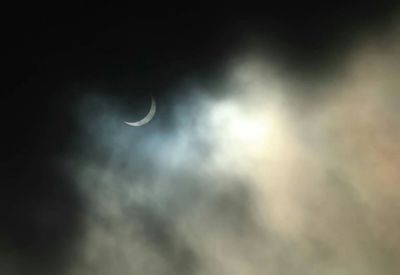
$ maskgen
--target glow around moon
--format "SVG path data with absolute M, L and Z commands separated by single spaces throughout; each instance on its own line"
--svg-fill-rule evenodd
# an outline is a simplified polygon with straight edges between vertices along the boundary
M 156 112 L 156 103 L 153 96 L 152 98 L 151 96 L 151 106 L 149 111 L 147 115 L 142 119 L 138 121 L 134 122 L 129 122 L 125 121 L 125 122 L 127 125 L 137 127 L 142 126 L 150 122 L 153 118 Z

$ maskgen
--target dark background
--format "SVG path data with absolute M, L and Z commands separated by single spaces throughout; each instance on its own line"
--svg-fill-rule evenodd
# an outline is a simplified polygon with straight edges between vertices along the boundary
M 78 129 L 74 114 L 74 104 L 85 94 L 82 89 L 71 89 L 71 87 L 101 87 L 101 92 L 117 97 L 132 97 L 139 95 L 154 94 L 161 103 L 169 96 L 171 86 L 187 76 L 197 75 L 206 79 L 216 73 L 231 52 L 240 50 L 241 42 L 256 37 L 267 42 L 290 70 L 303 72 L 305 76 L 335 66 L 335 61 L 340 59 L 340 53 L 348 47 L 353 36 L 367 30 L 377 31 L 392 21 L 397 7 L 393 2 L 378 1 L 374 3 L 362 1 L 348 1 L 344 4 L 323 1 L 318 5 L 301 1 L 295 5 L 288 3 L 265 2 L 265 7 L 226 7 L 222 9 L 215 7 L 200 7 L 203 3 L 197 2 L 190 8 L 155 7 L 144 9 L 137 7 L 95 7 L 87 5 L 56 6 L 36 5 L 4 8 L 2 20 L 2 62 L 4 79 L 1 100 L 2 124 L 2 157 L 1 164 L 3 172 L 0 194 L 0 250 L 2 254 L 21 261 L 28 266 L 31 261 L 37 271 L 41 269 L 34 263 L 41 257 L 47 257 L 45 267 L 59 268 L 73 240 L 77 240 L 82 232 L 80 218 L 85 209 L 85 204 L 67 172 L 63 170 L 58 161 L 64 155 L 75 151 L 74 139 Z

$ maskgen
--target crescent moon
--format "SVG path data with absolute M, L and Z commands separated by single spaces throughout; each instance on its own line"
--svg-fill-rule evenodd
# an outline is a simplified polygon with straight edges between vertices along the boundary
M 124 123 L 128 124 L 126 125 L 137 127 L 142 126 L 150 122 L 153 118 L 156 112 L 156 103 L 152 95 L 151 100 L 151 106 L 149 111 L 146 116 L 142 119 L 138 121 L 133 122 L 129 122 L 125 121 Z

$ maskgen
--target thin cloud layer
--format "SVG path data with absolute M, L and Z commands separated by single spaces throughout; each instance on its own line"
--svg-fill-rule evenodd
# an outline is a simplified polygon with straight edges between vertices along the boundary
M 76 258 L 68 274 L 186 274 L 206 275 L 299 274 L 351 274 L 355 275 L 398 274 L 400 267 L 397 260 L 400 255 L 400 189 L 398 185 L 400 178 L 399 126 L 400 82 L 398 77 L 400 58 L 398 33 L 394 32 L 383 39 L 368 38 L 358 45 L 344 63 L 340 74 L 333 74 L 331 78 L 315 79 L 315 85 L 291 79 L 290 74 L 268 62 L 268 56 L 246 55 L 230 65 L 215 87 L 202 88 L 201 81 L 187 89 L 186 96 L 175 96 L 171 128 L 163 127 L 163 117 L 157 117 L 144 127 L 131 128 L 124 125 L 120 107 L 109 98 L 95 94 L 82 100 L 79 114 L 84 138 L 78 139 L 88 148 L 70 162 L 80 188 L 88 203 L 88 210 L 84 217 L 86 232 L 78 246 Z

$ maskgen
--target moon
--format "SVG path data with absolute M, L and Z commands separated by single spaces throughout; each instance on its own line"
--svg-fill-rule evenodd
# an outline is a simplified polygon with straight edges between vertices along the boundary
M 138 121 L 133 122 L 129 122 L 125 121 L 123 122 L 127 124 L 127 125 L 137 127 L 142 126 L 150 122 L 153 118 L 156 112 L 156 103 L 152 95 L 151 100 L 151 106 L 149 111 L 146 116 L 142 119 Z

